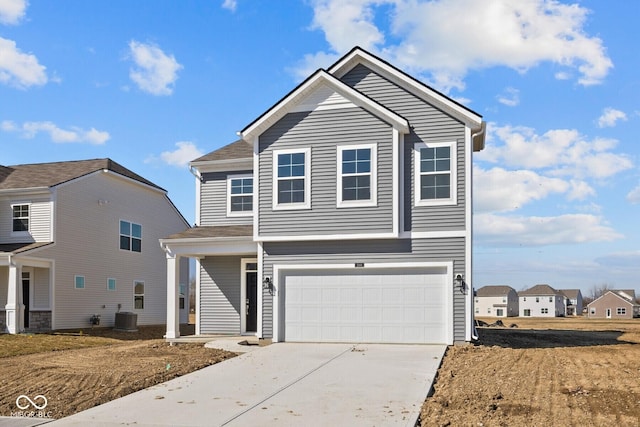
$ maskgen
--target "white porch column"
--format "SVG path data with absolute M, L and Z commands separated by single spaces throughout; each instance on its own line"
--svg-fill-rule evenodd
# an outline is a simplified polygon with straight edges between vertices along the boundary
M 7 296 L 7 304 L 5 305 L 6 315 L 6 325 L 9 333 L 14 334 L 24 331 L 24 321 L 23 317 L 24 307 L 22 303 L 22 267 L 19 265 L 11 263 L 9 266 L 8 287 Z
M 167 329 L 165 338 L 170 339 L 178 338 L 180 336 L 179 309 L 179 294 L 180 272 L 180 257 L 167 253 Z

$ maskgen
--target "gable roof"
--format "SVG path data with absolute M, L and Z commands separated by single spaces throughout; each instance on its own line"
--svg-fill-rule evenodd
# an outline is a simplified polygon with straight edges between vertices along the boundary
M 300 102 L 322 86 L 327 86 L 357 106 L 363 108 L 404 133 L 409 133 L 409 124 L 407 120 L 386 107 L 371 99 L 355 89 L 347 85 L 334 76 L 324 70 L 319 69 L 268 110 L 243 129 L 240 134 L 243 140 L 252 143 L 255 136 L 259 135 L 288 113 L 293 111 Z
M 109 171 L 166 192 L 164 189 L 108 158 L 99 159 L 31 164 L 14 165 L 0 169 L 0 190 L 38 188 L 50 188 L 95 172 L 103 170 Z
M 243 140 L 240 139 L 233 142 L 191 161 L 192 164 L 204 162 L 211 162 L 235 159 L 239 159 L 252 158 L 253 154 L 253 148 Z
M 487 297 L 504 296 L 508 295 L 512 291 L 516 292 L 512 287 L 504 285 L 489 285 L 478 289 L 476 292 L 476 296 L 481 297 Z
M 621 300 L 621 303 L 625 303 L 634 306 L 638 305 L 635 300 L 635 291 L 631 290 L 609 290 L 586 306 L 590 306 L 597 303 L 602 299 L 609 295 L 610 295 Z
M 560 292 L 559 292 L 550 286 L 546 284 L 538 284 L 526 290 L 518 292 L 518 296 L 539 296 L 537 295 L 546 296 L 551 296 L 560 295 Z
M 573 299 L 577 300 L 579 295 L 581 295 L 581 291 L 578 289 L 567 289 L 565 290 L 560 290 L 561 293 L 565 295 L 568 299 Z

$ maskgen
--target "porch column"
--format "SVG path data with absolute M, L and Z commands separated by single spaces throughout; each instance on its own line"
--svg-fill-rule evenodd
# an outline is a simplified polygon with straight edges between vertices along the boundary
M 165 339 L 172 339 L 180 337 L 179 308 L 179 294 L 180 272 L 180 257 L 178 256 L 167 253 L 167 329 Z
M 22 266 L 12 263 L 9 266 L 7 298 L 7 304 L 5 305 L 6 315 L 6 326 L 9 333 L 14 334 L 21 333 L 24 329 L 24 321 L 23 317 L 24 307 L 22 303 L 22 289 L 21 285 L 22 279 Z

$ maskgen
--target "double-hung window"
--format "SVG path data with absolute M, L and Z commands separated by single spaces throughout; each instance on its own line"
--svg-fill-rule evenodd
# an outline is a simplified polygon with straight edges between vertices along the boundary
M 456 175 L 456 147 L 454 142 L 448 143 L 436 143 L 416 144 L 415 151 L 415 206 L 438 205 L 450 205 L 458 203 L 456 193 L 457 188 Z
M 338 174 L 337 179 L 337 204 L 340 207 L 351 206 L 375 206 L 377 201 L 376 192 L 376 185 L 377 181 L 376 174 L 376 144 L 366 144 L 368 145 L 346 146 L 339 146 L 337 153 Z
M 142 226 L 131 222 L 120 220 L 120 249 L 125 250 L 136 252 L 141 252 L 142 232 Z
M 273 156 L 273 172 L 274 176 L 273 205 L 273 209 L 306 209 L 310 208 L 310 172 L 311 152 L 310 148 L 298 150 L 275 150 Z
M 29 232 L 29 212 L 30 208 L 29 204 L 16 204 L 12 206 L 12 231 L 16 233 Z
M 227 177 L 227 216 L 249 216 L 252 214 L 253 206 L 253 177 L 250 175 L 233 175 Z

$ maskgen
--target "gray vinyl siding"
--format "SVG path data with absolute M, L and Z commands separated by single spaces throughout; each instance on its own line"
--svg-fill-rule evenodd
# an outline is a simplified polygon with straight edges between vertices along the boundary
M 360 108 L 342 108 L 344 109 L 320 110 L 288 114 L 260 136 L 260 169 L 259 232 L 261 236 L 351 234 L 392 232 L 392 127 Z M 337 146 L 344 145 L 367 144 L 377 143 L 377 207 L 337 207 Z M 273 153 L 276 149 L 303 149 L 311 147 L 311 209 L 273 210 Z
M 167 272 L 166 255 L 160 246 L 158 240 L 183 230 L 188 226 L 163 193 L 149 189 L 128 180 L 118 178 L 111 174 L 96 173 L 57 187 L 56 193 L 56 243 L 36 252 L 37 257 L 54 261 L 53 288 L 53 328 L 58 329 L 89 327 L 89 318 L 94 314 L 101 314 L 101 326 L 114 326 L 116 311 L 136 312 L 138 325 L 166 324 Z M 121 219 L 142 225 L 142 249 L 140 253 L 119 249 L 119 223 Z M 134 283 L 138 280 L 144 282 L 144 309 L 134 309 Z M 85 276 L 85 289 L 74 289 L 74 275 Z M 181 283 L 188 284 L 186 259 L 181 264 Z M 107 290 L 107 278 L 116 278 L 116 291 Z M 99 204 L 97 200 L 105 200 L 109 203 Z
M 0 199 L 0 242 L 7 243 L 47 242 L 52 240 L 51 234 L 51 220 L 52 204 L 50 196 L 14 196 L 11 198 L 4 198 Z M 14 204 L 30 204 L 29 221 L 29 233 L 25 234 L 21 233 L 13 233 L 13 216 L 11 206 Z
M 404 137 L 404 215 L 405 230 L 422 231 L 443 231 L 464 229 L 465 225 L 465 176 L 464 172 L 465 144 L 465 125 L 437 108 L 403 89 L 362 65 L 358 65 L 341 79 L 344 82 L 390 109 L 408 120 L 411 127 L 411 133 Z M 414 206 L 413 149 L 415 144 L 421 142 L 453 142 L 457 141 L 457 179 L 458 189 L 456 206 Z
M 241 289 L 241 256 L 217 256 L 215 257 L 207 257 L 201 260 L 200 279 L 200 334 L 232 334 L 239 335 L 241 331 L 240 309 Z
M 340 241 L 288 242 L 277 243 L 265 242 L 263 246 L 264 250 L 263 275 L 273 277 L 273 264 L 344 264 L 351 267 L 356 262 L 370 263 L 375 262 L 444 262 L 453 261 L 454 276 L 460 274 L 465 278 L 465 238 L 439 238 L 437 239 L 408 239 Z M 465 341 L 465 295 L 454 289 L 452 284 L 453 299 L 454 341 Z M 263 297 L 263 332 L 265 338 L 273 337 L 273 297 L 266 293 Z
M 8 281 L 9 268 L 5 266 L 0 266 L 0 310 L 4 310 L 7 303 Z M 0 332 L 4 332 L 3 329 L 0 328 Z M 2 321 L 6 320 L 3 317 Z
M 228 173 L 224 172 L 206 173 L 202 174 L 201 192 L 200 196 L 201 200 L 200 205 L 200 226 L 225 225 L 237 225 L 252 224 L 253 220 L 253 216 L 227 216 L 227 177 L 230 175 L 251 175 L 253 171 L 236 171 Z
M 31 279 L 33 292 L 31 294 L 33 303 L 31 308 L 32 310 L 43 309 L 50 309 L 50 289 L 49 284 L 50 280 L 49 275 L 49 269 L 43 268 L 34 268 Z

